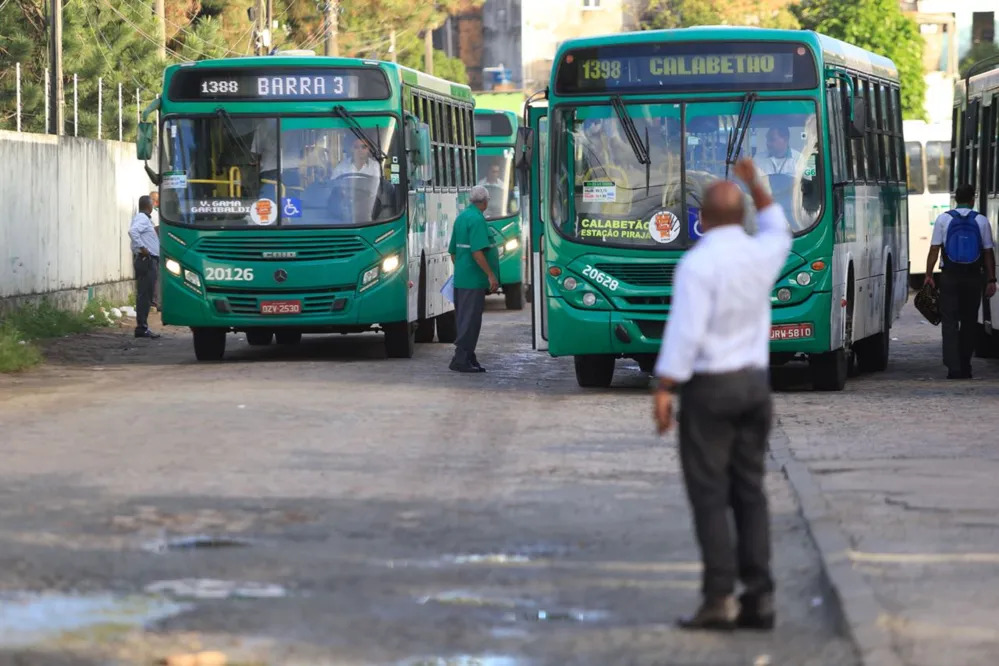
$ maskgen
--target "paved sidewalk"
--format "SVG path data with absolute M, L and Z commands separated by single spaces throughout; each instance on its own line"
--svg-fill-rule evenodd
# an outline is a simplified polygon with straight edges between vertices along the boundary
M 999 363 L 976 358 L 974 381 L 948 382 L 940 358 L 940 330 L 923 321 L 910 303 L 894 329 L 889 371 L 853 379 L 842 394 L 791 390 L 777 394 L 778 414 L 793 455 L 808 466 L 850 543 L 853 568 L 872 589 L 895 655 L 907 666 L 993 666 L 999 662 L 999 445 L 994 424 L 999 413 Z

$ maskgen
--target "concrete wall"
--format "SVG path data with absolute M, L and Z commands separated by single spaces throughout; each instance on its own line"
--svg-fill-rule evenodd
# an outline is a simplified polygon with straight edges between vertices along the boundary
M 46 294 L 69 308 L 86 302 L 87 296 L 101 295 L 114 298 L 129 294 L 133 273 L 127 232 L 130 220 L 137 209 L 137 198 L 153 189 L 130 143 L 0 131 L 0 305 Z

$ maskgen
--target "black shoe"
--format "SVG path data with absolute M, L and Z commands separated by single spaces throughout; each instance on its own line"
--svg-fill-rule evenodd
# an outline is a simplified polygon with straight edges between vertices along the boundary
M 466 373 L 478 373 L 481 371 L 470 364 L 466 365 L 459 364 L 453 361 L 449 365 L 449 370 L 457 372 Z
M 693 630 L 730 631 L 736 628 L 736 621 L 738 609 L 735 599 L 731 595 L 718 599 L 705 601 L 695 614 L 688 618 L 683 618 L 677 621 L 677 626 L 682 629 Z
M 972 379 L 972 374 L 970 370 L 966 371 L 958 371 L 960 372 L 949 371 L 947 375 L 947 379 L 951 380 Z
M 471 367 L 473 367 L 477 372 L 484 373 L 486 372 L 486 369 L 479 364 L 477 360 L 473 360 L 471 363 Z
M 154 332 L 147 328 L 145 329 L 137 329 L 134 333 L 134 337 L 137 338 L 160 339 L 161 335 Z
M 774 598 L 772 593 L 758 596 L 750 596 L 744 595 L 740 597 L 740 610 L 736 622 L 738 628 L 765 631 L 773 631 L 775 624 L 775 615 Z

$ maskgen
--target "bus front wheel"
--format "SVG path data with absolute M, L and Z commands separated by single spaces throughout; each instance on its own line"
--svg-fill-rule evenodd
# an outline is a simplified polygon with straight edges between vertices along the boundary
M 222 359 L 224 355 L 226 344 L 226 330 L 221 328 L 194 328 L 192 331 L 194 344 L 195 354 L 198 361 L 218 361 Z
M 437 338 L 440 343 L 454 343 L 457 338 L 457 324 L 455 311 L 452 310 L 436 317 Z
M 615 357 L 608 355 L 578 355 L 573 358 L 578 386 L 586 388 L 608 388 L 612 382 L 615 364 Z
M 522 310 L 524 299 L 523 283 L 518 282 L 502 285 L 505 301 L 506 310 Z
M 392 358 L 412 358 L 415 351 L 415 327 L 407 321 L 383 324 L 385 339 L 385 348 L 387 357 Z
M 841 391 L 845 386 L 849 370 L 849 360 L 848 351 L 842 348 L 837 350 L 821 354 L 813 354 L 808 358 L 813 386 L 815 390 L 824 391 Z

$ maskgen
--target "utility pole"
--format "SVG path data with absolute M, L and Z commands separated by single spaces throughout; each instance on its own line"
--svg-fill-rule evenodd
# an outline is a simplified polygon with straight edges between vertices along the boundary
M 50 134 L 62 135 L 64 131 L 62 54 L 62 0 L 50 0 L 50 66 L 52 73 L 50 79 L 51 89 L 49 97 L 51 108 L 49 116 L 51 124 L 48 130 Z
M 393 63 L 397 62 L 396 43 L 396 36 L 397 34 L 395 29 L 390 30 L 390 50 L 389 48 L 390 59 Z
M 339 8 L 337 0 L 326 0 L 324 8 L 325 53 L 328 56 L 338 56 L 338 16 Z
M 165 10 L 165 0 L 155 0 L 155 10 L 157 21 L 159 56 L 162 61 L 166 61 L 166 33 Z
M 424 40 L 425 42 L 425 72 L 432 75 L 434 73 L 433 60 L 433 30 L 429 25 L 425 32 Z
M 261 55 L 266 54 L 266 48 L 264 44 L 264 38 L 267 18 L 266 15 L 265 0 L 257 0 L 256 5 L 256 14 L 255 18 L 256 28 L 255 55 Z

